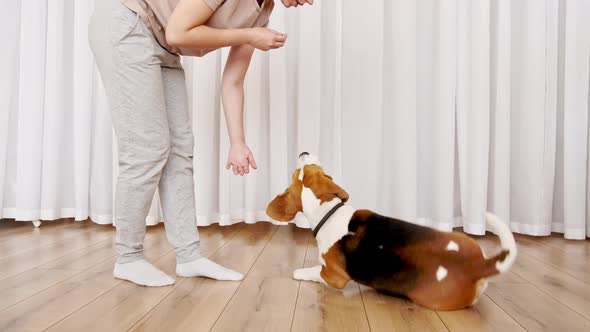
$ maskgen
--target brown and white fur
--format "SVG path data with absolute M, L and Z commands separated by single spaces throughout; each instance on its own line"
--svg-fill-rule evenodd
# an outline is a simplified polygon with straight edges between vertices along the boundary
M 517 250 L 513 236 L 507 225 L 490 212 L 486 214 L 488 227 L 500 237 L 502 252 L 492 257 L 486 258 L 477 242 L 462 233 L 454 232 L 442 232 L 395 219 L 382 216 L 368 210 L 356 210 L 347 204 L 334 213 L 318 232 L 316 239 L 318 244 L 320 265 L 294 271 L 293 279 L 320 282 L 342 290 L 350 279 L 371 287 L 381 292 L 397 296 L 406 297 L 423 306 L 437 310 L 458 310 L 474 304 L 487 286 L 487 278 L 507 271 L 515 261 Z M 274 219 L 282 221 L 292 221 L 298 212 L 303 212 L 314 230 L 320 221 L 333 207 L 349 198 L 349 194 L 326 175 L 317 159 L 303 152 L 299 159 L 299 167 L 293 175 L 292 184 L 268 205 L 267 214 Z

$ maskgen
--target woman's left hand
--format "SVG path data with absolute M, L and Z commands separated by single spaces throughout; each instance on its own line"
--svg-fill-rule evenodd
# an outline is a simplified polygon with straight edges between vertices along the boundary
M 313 5 L 314 0 L 281 0 L 285 7 L 289 8 L 290 7 L 295 7 L 302 6 L 305 4 Z
M 248 146 L 244 143 L 240 143 L 238 144 L 232 144 L 229 154 L 228 161 L 226 165 L 226 170 L 232 168 L 235 175 L 239 175 L 242 176 L 249 173 L 250 166 L 254 169 L 258 169 L 252 153 Z

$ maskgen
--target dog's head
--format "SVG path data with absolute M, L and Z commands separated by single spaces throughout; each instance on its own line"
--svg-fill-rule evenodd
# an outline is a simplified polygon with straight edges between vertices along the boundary
M 302 212 L 311 206 L 306 206 L 306 202 L 302 198 L 302 193 L 307 188 L 315 198 L 315 202 L 320 205 L 338 198 L 343 202 L 347 201 L 349 197 L 348 193 L 335 183 L 329 175 L 325 174 L 317 158 L 305 152 L 299 156 L 299 168 L 293 173 L 291 185 L 281 194 L 276 197 L 268 206 L 266 212 L 273 219 L 281 221 L 292 221 L 298 212 Z

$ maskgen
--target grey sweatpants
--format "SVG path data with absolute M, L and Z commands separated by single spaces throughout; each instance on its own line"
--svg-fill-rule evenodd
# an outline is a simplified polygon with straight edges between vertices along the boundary
M 159 188 L 167 237 L 175 251 L 178 263 L 185 263 L 200 258 L 198 233 L 196 227 L 196 216 L 192 166 L 194 141 L 189 117 L 184 72 L 180 63 L 180 57 L 168 52 L 158 44 L 150 31 L 136 13 L 128 9 L 117 0 L 96 1 L 96 7 L 89 27 L 89 39 L 106 91 L 119 150 L 119 173 L 116 186 L 115 203 L 116 246 L 119 264 L 143 259 L 143 242 L 146 228 L 145 221 L 155 190 Z

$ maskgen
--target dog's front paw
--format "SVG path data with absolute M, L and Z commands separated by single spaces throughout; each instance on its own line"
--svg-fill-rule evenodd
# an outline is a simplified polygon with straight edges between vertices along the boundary
M 295 280 L 312 281 L 319 282 L 322 280 L 320 275 L 322 267 L 318 265 L 310 268 L 298 269 L 293 272 L 293 277 Z
M 293 272 L 293 279 L 298 280 L 306 280 L 305 277 L 306 273 L 306 269 L 298 269 Z

